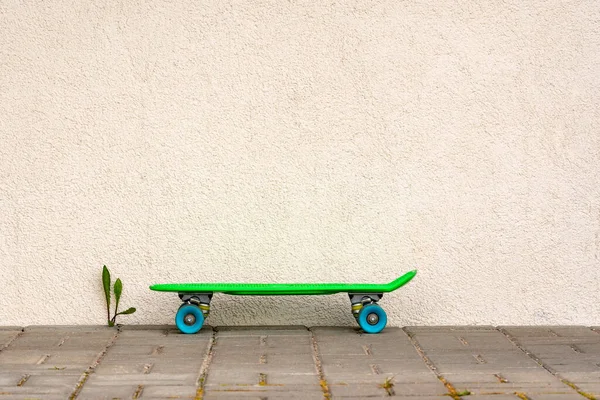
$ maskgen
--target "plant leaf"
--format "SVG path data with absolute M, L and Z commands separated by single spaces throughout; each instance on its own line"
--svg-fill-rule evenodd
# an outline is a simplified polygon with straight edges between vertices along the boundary
M 110 300 L 111 302 L 110 286 L 111 280 L 110 273 L 105 264 L 103 267 L 102 278 L 104 291 L 107 304 L 107 310 L 108 320 L 110 320 Z
M 114 314 L 112 320 L 114 322 L 116 322 L 116 316 L 119 315 L 118 312 L 119 303 L 122 291 L 122 283 L 121 281 L 118 277 L 117 279 L 114 286 L 115 299 L 115 303 Z
M 119 311 L 119 315 L 132 314 L 136 312 L 136 308 L 132 307 L 124 311 L 120 312 Z
M 114 322 L 112 321 L 108 321 L 108 326 L 110 327 L 114 327 Z
M 114 291 L 117 304 L 118 304 L 119 301 L 122 293 L 122 282 L 119 277 L 115 282 L 114 287 Z

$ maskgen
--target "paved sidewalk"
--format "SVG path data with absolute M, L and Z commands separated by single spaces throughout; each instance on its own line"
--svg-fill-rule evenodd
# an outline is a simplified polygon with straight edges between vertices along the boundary
M 172 326 L 124 326 L 120 328 L 71 327 L 0 327 L 0 399 L 114 399 L 288 399 L 389 398 L 424 400 L 451 398 L 503 400 L 513 399 L 550 400 L 600 399 L 600 328 L 570 327 L 428 327 L 387 328 L 378 335 L 362 334 L 357 328 L 345 327 L 205 327 L 197 335 L 182 335 Z

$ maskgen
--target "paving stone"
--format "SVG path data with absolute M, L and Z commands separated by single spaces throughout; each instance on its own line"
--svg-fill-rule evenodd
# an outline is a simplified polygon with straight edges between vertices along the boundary
M 499 384 L 466 382 L 460 380 L 452 381 L 453 386 L 467 389 L 475 393 L 488 393 L 492 392 L 509 393 L 518 392 L 541 393 L 573 393 L 572 389 L 557 380 L 553 382 L 533 382 L 503 383 Z
M 254 326 L 225 326 L 221 327 L 216 327 L 215 330 L 220 338 L 231 336 L 241 336 L 245 337 L 254 336 L 267 336 L 271 335 L 276 336 L 306 334 L 310 334 L 307 327 L 303 326 L 262 326 L 258 327 Z
M 249 365 L 237 364 L 225 364 L 211 362 L 209 371 L 215 375 L 221 375 L 229 372 L 248 371 L 253 371 L 257 370 L 262 373 L 271 374 L 279 373 L 296 374 L 294 373 L 308 374 L 312 375 L 318 373 L 314 364 L 315 363 L 298 365 L 273 365 L 269 363 L 262 364 L 258 364 L 255 366 L 250 367 Z
M 581 383 L 577 383 L 577 385 L 581 391 L 591 394 L 595 396 L 600 396 L 600 383 L 596 383 L 580 382 Z
M 442 396 L 433 396 L 413 395 L 415 396 L 407 395 L 394 395 L 391 399 L 398 400 L 448 400 L 452 397 Z M 378 395 L 366 396 L 336 396 L 335 399 L 354 399 L 354 400 L 362 398 L 381 399 L 386 399 L 391 397 L 386 395 L 376 394 Z M 515 398 L 511 398 L 511 400 L 515 400 Z
M 560 376 L 565 379 L 571 382 L 577 382 L 581 384 L 586 383 L 600 383 L 600 371 L 588 372 L 573 372 L 569 370 L 560 371 Z
M 434 373 L 420 360 L 407 360 L 401 363 L 397 364 L 393 361 L 383 360 L 379 360 L 364 358 L 342 362 L 325 357 L 323 357 L 322 366 L 327 377 L 342 376 L 346 375 L 354 377 L 361 376 L 359 377 L 374 375 L 394 375 L 399 379 L 405 380 L 432 381 L 432 378 L 437 379 Z
M 333 398 L 344 397 L 387 397 L 387 392 L 380 385 L 384 383 L 382 379 L 381 383 L 359 384 L 352 383 L 345 385 L 328 385 Z M 409 396 L 421 396 L 425 395 L 438 396 L 442 396 L 448 392 L 443 384 L 439 381 L 436 383 L 421 383 L 417 384 L 411 383 L 399 384 L 395 384 L 393 388 L 396 395 Z
M 0 365 L 13 364 L 13 365 L 20 364 L 35 364 L 46 355 L 46 351 L 37 349 L 29 350 L 15 350 L 8 348 L 0 352 Z
M 541 337 L 549 338 L 572 337 L 592 337 L 596 334 L 592 328 L 580 326 L 503 326 L 499 328 L 509 333 L 510 335 L 518 337 L 522 339 L 535 338 L 543 338 Z
M 288 365 L 307 364 L 314 365 L 314 359 L 312 354 L 308 354 L 304 351 L 291 357 L 287 354 L 269 352 L 268 358 L 265 351 L 259 349 L 259 351 L 234 354 L 234 352 L 215 351 L 212 358 L 213 364 L 217 363 L 224 365 L 230 363 L 238 365 L 249 364 L 262 364 L 266 362 L 271 365 Z
M 452 332 L 459 331 L 463 332 L 468 331 L 476 332 L 487 331 L 494 331 L 497 329 L 493 326 L 486 325 L 476 326 L 454 326 L 448 325 L 450 326 L 408 326 L 403 329 L 409 332 L 419 333 L 436 332 Z
M 23 373 L 17 372 L 11 369 L 3 368 L 3 370 L 0 370 L 0 386 L 17 386 L 18 382 L 21 380 L 24 375 Z
M 151 372 L 157 374 L 167 374 L 184 375 L 190 373 L 190 369 L 188 364 L 177 359 L 172 362 L 155 362 L 135 361 L 131 362 L 118 360 L 118 362 L 104 362 L 105 360 L 95 369 L 95 373 L 99 375 L 113 375 L 117 374 L 122 375 L 132 375 L 147 374 Z M 191 362 L 196 361 L 193 358 Z
M 492 374 L 496 373 L 506 375 L 518 372 L 539 371 L 543 370 L 538 365 L 525 367 L 520 366 L 508 367 L 501 365 L 496 365 L 492 363 L 487 363 L 483 364 L 473 364 L 469 365 L 463 364 L 435 364 L 438 372 L 444 376 L 454 374 L 471 373 Z
M 357 327 L 343 326 L 345 327 L 333 326 L 315 326 L 307 329 L 313 333 L 318 333 L 322 338 L 331 337 L 339 337 L 340 334 L 345 334 L 345 335 L 353 333 L 356 334 L 361 334 L 362 331 Z M 393 327 L 389 327 L 381 333 L 388 331 L 386 330 Z
M 575 347 L 571 347 L 574 351 L 579 352 L 584 354 L 588 354 L 592 355 L 597 356 L 600 354 L 600 339 L 598 340 L 590 341 L 586 343 L 578 343 Z
M 340 362 L 332 357 L 328 357 L 324 359 L 324 364 L 329 374 L 357 373 L 362 374 L 393 374 L 397 375 L 410 374 L 410 376 L 418 376 L 422 375 L 429 377 L 435 374 L 424 364 L 421 367 L 418 363 L 422 361 L 418 360 L 403 360 L 401 363 L 396 360 L 385 360 L 369 359 L 365 357 L 361 357 L 360 359 L 344 361 Z M 415 364 L 419 365 L 417 368 Z
M 72 350 L 66 351 L 64 350 L 52 352 L 48 352 L 42 356 L 49 355 L 44 364 L 50 363 L 56 366 L 66 366 L 68 365 L 89 366 L 92 361 L 96 359 L 105 348 L 105 346 L 96 345 L 98 346 L 89 350 Z
M 144 362 L 134 361 L 125 360 L 117 363 L 113 362 L 104 362 L 99 365 L 95 368 L 95 373 L 101 375 L 112 375 L 116 374 L 123 375 L 144 374 L 149 368 L 149 364 Z M 151 369 L 156 369 L 153 365 Z M 173 371 L 173 373 L 177 373 L 177 371 Z M 185 372 L 190 372 L 186 370 Z
M 419 356 L 414 347 L 401 346 L 400 344 L 395 347 L 393 352 L 388 351 L 390 347 L 394 346 L 394 344 L 379 343 L 365 339 L 359 340 L 348 339 L 345 345 L 331 344 L 319 341 L 319 350 L 320 354 L 330 356 L 352 356 L 348 358 L 373 357 L 382 360 L 403 360 L 408 357 Z
M 578 394 L 569 394 L 547 393 L 540 394 L 532 393 L 526 393 L 530 400 L 585 400 L 585 397 Z M 476 396 L 475 399 L 479 399 Z
M 474 400 L 516 400 L 520 399 L 514 394 L 474 394 L 472 393 L 471 395 L 467 396 L 463 396 L 463 399 Z M 413 400 L 420 400 L 420 398 L 416 398 Z
M 268 385 L 301 385 L 314 386 L 314 390 L 317 390 L 315 382 L 319 382 L 320 379 L 317 373 L 305 372 L 295 373 L 297 372 L 289 372 L 285 373 L 281 372 L 273 372 L 266 374 L 265 380 Z
M 22 333 L 23 332 L 19 329 L 3 329 L 5 330 L 0 330 L 0 352 L 4 348 L 18 336 L 18 335 Z
M 557 371 L 563 377 L 565 372 L 580 374 L 587 374 L 589 375 L 600 372 L 600 368 L 598 367 L 596 363 L 588 362 L 582 363 L 581 360 L 576 360 L 569 362 L 570 360 L 565 359 L 565 358 L 554 361 L 550 359 L 544 358 L 543 361 L 546 365 L 550 365 L 554 371 Z
M 62 394 L 12 394 L 14 393 L 4 394 L 0 393 L 0 399 L 21 400 L 63 400 L 69 397 Z
M 488 372 L 482 373 L 472 372 L 467 370 L 465 371 L 449 373 L 443 373 L 444 378 L 451 382 L 463 382 L 463 384 L 467 384 L 474 383 L 481 384 L 485 383 L 492 384 L 496 384 L 501 383 L 501 381 L 497 374 Z
M 291 392 L 287 392 L 284 394 L 274 394 L 271 392 L 266 391 L 258 392 L 248 392 L 238 391 L 236 392 L 212 392 L 207 394 L 202 398 L 205 400 L 210 400 L 214 399 L 219 400 L 226 400 L 249 399 L 262 400 L 266 399 L 271 400 L 297 400 L 323 400 L 324 397 L 322 393 Z
M 508 333 L 514 337 L 521 347 L 538 359 L 548 368 L 555 372 L 560 379 L 564 379 L 578 386 L 581 390 L 595 395 L 599 392 L 600 382 L 600 335 L 591 329 L 584 327 L 548 327 L 533 329 L 528 327 L 514 328 L 505 328 Z
M 385 329 L 386 335 L 359 335 L 350 330 L 321 328 L 313 330 L 318 346 L 324 374 L 334 398 L 341 396 L 358 397 L 381 396 L 386 395 L 385 390 L 380 387 L 387 378 L 394 376 L 395 388 L 402 387 L 402 394 L 409 394 L 436 395 L 446 393 L 446 388 L 427 366 L 412 344 L 405 332 L 400 329 Z M 341 335 L 345 340 L 338 340 Z
M 100 329 L 93 327 L 34 327 L 27 328 L 0 353 L 0 371 L 9 369 L 27 378 L 21 382 L 21 386 L 14 388 L 19 382 L 13 382 L 11 387 L 1 390 L 19 396 L 26 394 L 30 397 L 39 396 L 45 398 L 49 397 L 68 398 L 77 385 L 83 373 L 93 363 L 115 335 L 116 330 Z M 5 374 L 0 372 L 0 376 L 4 382 Z
M 131 398 L 135 392 L 142 392 L 141 399 L 148 395 L 148 391 L 158 391 L 162 387 L 170 388 L 177 387 L 182 387 L 184 392 L 194 394 L 197 386 L 201 368 L 212 340 L 213 329 L 204 329 L 195 335 L 185 335 L 176 330 L 167 328 L 163 326 L 155 329 L 126 329 L 122 331 L 113 346 L 108 349 L 101 362 L 87 380 L 81 392 L 81 398 L 92 398 L 97 395 Z
M 86 382 L 77 398 L 80 399 L 108 400 L 119 399 L 132 399 L 140 386 L 138 384 L 116 385 L 112 386 L 100 385 L 93 383 L 88 383 Z
M 174 333 L 177 334 L 181 333 L 175 325 L 131 325 L 121 325 L 120 330 L 123 334 L 124 332 L 139 331 L 144 331 L 143 336 L 146 337 L 153 331 L 165 331 L 170 334 Z M 210 325 L 204 324 L 201 331 L 212 331 L 213 329 Z
M 417 394 L 418 395 L 399 395 L 395 394 L 392 398 L 394 400 L 399 400 L 397 399 L 404 400 L 448 400 L 452 397 L 444 396 L 438 396 L 440 395 L 433 396 L 429 396 L 425 395 L 425 396 Z M 365 398 L 365 396 L 336 396 L 335 399 L 350 399 Z M 377 394 L 379 395 L 370 396 L 366 398 L 371 398 L 384 399 L 391 398 L 386 395 Z M 513 397 L 511 400 L 515 400 Z
M 124 385 L 126 386 L 133 382 L 137 385 L 146 385 L 150 384 L 161 385 L 181 385 L 185 386 L 196 385 L 198 378 L 198 371 L 186 374 L 160 374 L 156 373 L 142 374 L 96 374 L 90 375 L 90 384 L 99 385 L 107 385 L 111 386 Z
M 511 338 L 518 338 L 519 344 L 530 345 L 542 345 L 547 344 L 552 345 L 565 344 L 563 345 L 576 344 L 594 344 L 598 343 L 598 334 L 595 334 L 591 336 L 575 336 L 569 337 L 565 336 L 557 337 L 550 336 L 550 337 L 545 336 L 541 337 L 531 336 L 522 337 L 520 336 L 510 335 Z
M 542 355 L 548 358 L 556 358 L 583 359 L 592 358 L 597 359 L 599 355 L 593 353 L 585 352 L 583 345 L 577 345 L 573 343 L 564 344 L 556 343 L 550 344 L 521 344 L 521 346 L 525 348 L 530 352 L 537 356 Z
M 546 337 L 550 338 L 554 337 L 558 337 L 557 333 L 553 332 L 550 326 L 499 326 L 498 329 L 504 331 L 513 336 L 518 336 L 522 338 L 531 337 Z
M 37 327 L 33 328 L 26 328 L 23 334 L 18 337 L 11 345 L 10 348 L 23 350 L 30 349 L 55 349 L 59 350 L 70 349 L 89 349 L 99 347 L 104 347 L 109 340 L 116 334 L 116 330 L 112 329 L 95 329 L 91 328 L 69 329 L 65 327 L 56 328 L 50 327 Z
M 593 337 L 597 335 L 591 328 L 583 326 L 547 326 L 551 331 L 559 336 L 574 337 Z
M 270 354 L 286 355 L 291 358 L 305 354 L 307 354 L 305 350 L 313 347 L 308 345 L 300 346 L 292 346 L 272 347 L 268 348 L 267 346 L 263 347 L 256 346 L 238 347 L 214 346 L 215 350 L 215 354 L 219 354 L 219 358 L 234 358 L 241 354 L 251 356 L 259 356 L 266 351 Z
M 265 345 L 263 342 L 263 338 L 268 337 L 269 341 L 265 344 L 274 346 L 283 345 L 303 345 L 312 343 L 312 337 L 309 331 L 302 330 L 295 334 L 278 335 L 277 333 L 273 334 L 266 333 L 261 335 L 254 335 L 242 336 L 238 335 L 232 336 L 223 336 L 217 335 L 216 340 L 221 343 L 231 346 Z
M 46 374 L 50 376 L 75 375 L 80 374 L 89 366 L 85 365 L 79 365 L 57 366 L 49 363 L 49 364 L 32 365 L 26 364 L 0 364 L 0 377 L 6 374 L 18 374 L 19 376 L 26 375 L 42 375 Z
M 62 331 L 75 332 L 88 332 L 92 331 L 96 332 L 100 331 L 109 332 L 114 332 L 118 331 L 116 327 L 109 327 L 106 325 L 32 325 L 23 327 L 26 332 L 36 332 L 40 331 L 45 332 L 58 332 Z
M 140 398 L 145 399 L 155 398 L 156 399 L 175 399 L 173 398 L 182 399 L 196 399 L 197 388 L 195 385 L 191 386 L 171 385 L 156 386 L 151 384 L 145 386 L 141 389 Z
M 321 386 L 298 384 L 281 385 L 273 384 L 260 385 L 254 384 L 218 384 L 218 385 L 207 383 L 204 388 L 206 393 L 209 394 L 216 392 L 221 393 L 266 393 L 262 396 L 270 397 L 272 395 L 280 395 L 283 393 L 306 393 L 310 394 L 315 393 L 322 393 Z
M 206 379 L 205 392 L 209 396 L 216 393 L 229 394 L 233 391 L 240 393 L 260 391 L 270 398 L 273 393 L 285 390 L 289 392 L 321 393 L 320 378 L 314 363 L 311 333 L 304 327 L 273 327 L 245 328 L 235 327 L 226 329 L 217 328 L 213 348 L 213 355 Z M 290 360 L 303 360 L 304 362 L 290 362 Z M 246 362 L 240 363 L 240 358 Z
M 30 399 L 35 398 L 61 398 L 63 399 L 68 398 L 70 394 L 70 390 L 61 390 L 60 388 L 52 387 L 46 387 L 4 386 L 0 386 L 0 398 L 4 397 L 9 399 L 18 398 L 26 398 Z
M 384 373 L 378 374 L 370 373 L 366 374 L 358 373 L 353 374 L 345 373 L 333 373 L 329 372 L 324 375 L 328 383 L 333 385 L 356 384 L 360 384 L 383 383 L 386 378 L 393 378 L 394 382 L 398 384 L 418 383 L 423 384 L 435 383 L 436 381 L 431 379 L 432 374 L 435 377 L 434 373 L 424 374 L 416 374 L 409 371 L 405 371 L 401 374 L 393 373 Z
M 213 367 L 209 369 L 207 384 L 214 385 L 258 385 L 262 381 L 272 385 L 285 384 L 303 384 L 317 386 L 320 380 L 314 367 L 306 368 L 302 371 L 284 372 L 271 372 L 266 368 L 254 368 L 250 369 L 240 368 L 233 368 L 224 370 Z
M 523 369 L 520 368 L 516 369 L 503 369 L 502 376 L 509 382 L 546 382 L 551 381 L 556 378 L 550 373 L 546 370 L 542 368 L 528 369 Z
M 81 375 L 64 375 L 60 376 L 38 375 L 31 375 L 27 380 L 22 387 L 27 388 L 45 388 L 60 389 L 61 392 L 70 394 L 74 389 Z
M 471 395 L 463 396 L 462 399 L 467 400 L 519 400 L 519 397 L 513 393 L 507 394 L 500 393 L 486 394 L 481 394 L 471 393 Z M 452 398 L 447 396 L 446 397 L 438 398 L 438 400 L 448 400 Z M 412 400 L 421 400 L 421 397 L 413 397 Z
M 431 334 L 427 333 L 417 334 L 419 342 L 427 353 L 461 351 L 465 349 L 469 349 L 474 352 L 479 351 L 484 351 L 488 353 L 497 352 L 514 352 L 518 350 L 505 336 L 496 331 L 489 331 L 482 335 L 477 333 L 461 332 L 458 334 L 452 334 L 451 332 Z
M 510 342 L 505 335 L 498 331 L 474 332 L 463 332 L 458 336 L 454 331 L 438 329 L 433 335 L 427 331 L 423 331 L 412 334 L 414 338 L 441 375 L 457 388 L 469 390 L 476 394 L 527 392 L 537 393 L 544 392 L 574 393 L 572 389 L 565 385 Z M 548 330 L 538 329 L 539 334 L 548 334 Z M 444 346 L 450 347 L 453 352 L 444 351 Z M 533 334 L 529 330 L 524 333 Z

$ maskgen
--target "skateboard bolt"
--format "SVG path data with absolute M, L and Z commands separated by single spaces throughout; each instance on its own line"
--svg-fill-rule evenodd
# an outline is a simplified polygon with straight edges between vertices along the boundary
M 378 314 L 372 313 L 367 316 L 367 322 L 371 325 L 375 325 L 377 324 L 379 320 L 379 316 L 377 315 Z
M 184 323 L 189 326 L 193 325 L 196 321 L 196 317 L 192 314 L 187 314 L 184 318 Z

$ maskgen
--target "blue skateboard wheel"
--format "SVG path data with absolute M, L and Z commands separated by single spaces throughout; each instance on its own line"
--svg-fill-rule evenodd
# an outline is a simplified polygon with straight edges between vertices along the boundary
M 382 331 L 387 323 L 387 316 L 385 312 L 379 305 L 375 304 L 368 304 L 362 308 L 359 314 L 358 322 L 361 328 L 367 333 L 378 333 Z
M 179 309 L 176 315 L 175 320 L 177 328 L 183 333 L 188 334 L 194 334 L 198 332 L 202 327 L 204 322 L 204 318 L 203 314 L 201 310 L 198 306 L 190 304 L 183 304 Z

